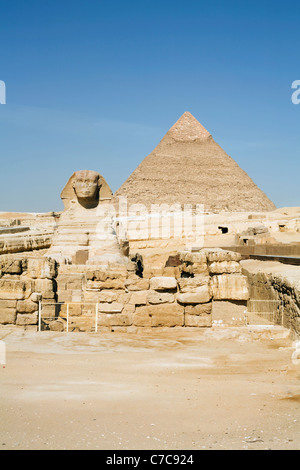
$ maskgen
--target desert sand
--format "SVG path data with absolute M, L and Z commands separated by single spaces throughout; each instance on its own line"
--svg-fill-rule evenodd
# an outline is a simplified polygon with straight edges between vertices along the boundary
M 115 332 L 110 334 L 38 332 L 1 326 L 0 338 L 6 344 L 6 366 L 0 369 L 0 450 L 45 449 L 163 450 L 229 449 L 287 449 L 300 449 L 300 366 L 291 359 L 296 347 L 289 331 L 279 326 L 253 326 L 239 328 L 215 326 L 209 329 L 157 329 L 138 334 Z

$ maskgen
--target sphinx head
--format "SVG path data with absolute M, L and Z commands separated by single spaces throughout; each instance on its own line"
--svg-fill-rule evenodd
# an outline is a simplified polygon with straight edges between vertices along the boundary
M 102 175 L 95 171 L 87 170 L 80 170 L 82 171 L 77 171 L 70 177 L 61 194 L 61 197 L 66 210 L 69 208 L 71 204 L 76 202 L 80 205 L 87 209 L 94 208 L 100 203 L 110 201 L 112 197 L 112 192 Z
M 87 170 L 83 170 L 75 172 L 72 186 L 73 188 L 79 203 L 86 207 L 91 207 L 97 205 L 99 200 L 99 192 L 101 185 L 100 176 L 98 172 Z

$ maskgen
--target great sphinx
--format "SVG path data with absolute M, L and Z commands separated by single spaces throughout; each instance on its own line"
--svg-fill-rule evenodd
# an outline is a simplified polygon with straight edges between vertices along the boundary
M 52 257 L 61 262 L 76 264 L 92 264 L 125 263 L 126 259 L 120 247 L 114 227 L 114 210 L 112 202 L 112 191 L 103 177 L 98 172 L 89 170 L 75 171 L 60 194 L 64 205 L 64 210 L 61 214 L 51 247 L 47 255 Z

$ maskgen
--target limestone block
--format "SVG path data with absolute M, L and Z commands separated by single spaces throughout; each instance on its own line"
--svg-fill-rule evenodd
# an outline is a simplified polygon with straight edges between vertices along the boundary
M 81 304 L 73 304 L 71 302 L 67 308 L 67 304 L 65 304 L 61 305 L 60 310 L 60 316 L 62 317 L 66 317 L 68 308 L 69 308 L 69 316 L 72 317 L 77 317 L 83 314 L 83 305 Z M 43 307 L 42 314 L 44 314 L 44 305 Z M 53 314 L 53 309 L 52 312 Z
M 143 278 L 145 279 L 149 279 L 153 277 L 158 277 L 163 275 L 164 269 L 163 267 L 145 267 L 143 271 Z
M 241 265 L 236 261 L 227 261 L 215 262 L 215 261 L 210 264 L 209 265 L 209 273 L 212 274 L 241 273 Z
M 47 231 L 41 234 L 37 235 L 38 234 L 31 235 L 21 236 L 21 234 L 15 234 L 15 236 L 6 237 L 6 238 L 0 241 L 0 254 L 16 253 L 19 252 L 30 251 L 40 249 L 45 249 L 50 247 L 52 240 L 52 233 L 50 234 L 48 229 Z
M 111 279 L 122 279 L 126 278 L 127 274 L 127 265 L 123 264 L 113 263 L 115 264 L 110 264 L 109 267 L 108 274 Z M 124 258 L 123 261 L 125 261 Z
M 254 226 L 252 227 L 248 227 L 245 231 L 241 232 L 241 236 L 253 236 L 258 235 L 265 234 L 269 232 L 268 228 L 261 224 L 261 225 Z
M 42 294 L 43 299 L 53 299 L 55 298 L 54 285 L 53 281 L 49 279 L 37 279 L 33 281 L 34 285 L 34 292 L 36 292 Z
M 57 298 L 58 302 L 71 302 L 72 300 L 72 292 L 66 291 L 58 291 L 57 294 Z M 44 298 L 43 300 L 45 300 Z M 46 300 L 48 300 L 47 298 Z
M 3 261 L 0 263 L 0 267 L 2 272 L 2 274 L 22 274 L 22 260 L 20 259 L 9 259 L 5 261 Z
M 17 312 L 20 313 L 32 313 L 37 311 L 38 309 L 38 304 L 29 299 L 25 299 L 27 300 L 21 300 L 17 302 Z
M 195 263 L 200 264 L 206 264 L 207 260 L 206 253 L 201 251 L 195 253 L 187 251 L 185 252 L 181 252 L 179 253 L 180 261 L 184 263 L 193 264 Z
M 102 313 L 121 313 L 123 309 L 124 305 L 121 303 L 117 302 L 114 302 L 110 303 L 100 303 L 99 306 L 99 311 Z
M 128 304 L 125 304 L 123 309 L 122 312 L 123 314 L 127 313 L 125 314 L 133 313 L 135 312 L 135 308 L 136 308 L 135 304 L 131 303 L 126 303 Z M 134 294 L 135 296 L 135 293 Z
M 145 290 L 149 289 L 150 282 L 149 279 L 139 278 L 135 278 L 137 279 L 127 279 L 125 282 L 125 287 L 130 291 L 136 291 Z
M 44 258 L 27 258 L 27 272 L 28 276 L 34 279 L 51 279 L 56 277 L 57 273 L 56 260 L 49 258 L 42 257 Z
M 184 278 L 180 278 L 178 281 L 179 289 L 181 293 L 196 292 L 197 288 L 202 286 L 209 285 L 210 281 L 210 277 L 209 276 L 201 275 L 197 275 L 199 276 Z
M 83 275 L 81 274 L 71 274 L 73 275 L 67 274 L 62 274 L 64 275 L 59 275 L 57 279 L 57 283 L 59 287 L 59 290 L 80 290 L 82 289 L 83 279 Z
M 211 284 L 212 288 L 213 298 L 217 300 L 248 300 L 249 296 L 247 277 L 243 275 L 239 274 L 225 274 L 221 275 L 217 275 L 212 277 Z
M 15 324 L 17 316 L 16 309 L 14 308 L 3 308 L 1 309 L 0 310 L 0 324 Z
M 180 272 L 179 267 L 165 266 L 167 267 L 164 267 L 162 275 L 168 277 L 173 277 L 177 279 L 180 278 Z
M 36 325 L 38 322 L 38 312 L 33 312 L 35 313 L 19 314 L 17 315 L 16 324 L 20 326 L 32 325 Z
M 88 280 L 87 283 L 87 289 L 101 290 L 104 289 L 125 289 L 124 281 L 121 279 L 110 279 L 108 278 L 104 281 L 92 280 Z
M 127 273 L 126 267 L 119 267 L 117 270 L 114 266 L 113 269 L 92 269 L 88 270 L 86 274 L 87 280 L 99 281 L 103 282 L 107 280 L 108 279 L 117 279 L 125 281 L 124 280 L 126 279 Z
M 99 302 L 98 297 L 99 299 L 99 291 L 97 290 L 85 290 L 83 293 L 83 301 L 87 303 L 97 303 Z M 121 290 L 120 292 L 122 292 Z
M 99 302 L 110 303 L 118 300 L 118 294 L 116 291 L 110 290 L 102 290 L 98 295 L 98 300 Z
M 42 298 L 41 294 L 34 292 L 33 292 L 30 298 L 31 301 L 34 302 L 38 303 Z
M 72 302 L 82 302 L 83 300 L 83 294 L 82 290 L 72 290 L 71 293 L 71 298 Z
M 195 275 L 202 274 L 204 274 L 208 272 L 208 268 L 207 264 L 196 264 L 192 265 L 192 268 L 190 272 Z
M 32 285 L 31 281 L 27 280 L 9 279 L 5 279 L 1 278 L 0 281 L 0 298 L 6 300 L 22 300 L 28 297 L 31 293 L 31 289 Z
M 183 326 L 184 322 L 184 308 L 177 304 L 164 304 L 162 305 L 157 305 L 143 306 L 137 307 L 134 316 L 133 322 L 135 326 L 146 327 L 166 327 Z
M 93 270 L 88 270 L 86 274 L 86 276 L 87 280 L 91 280 L 105 281 L 108 277 L 108 273 L 107 271 Z
M 180 266 L 179 267 L 179 271 L 182 273 L 186 273 L 193 276 L 201 274 L 208 274 L 208 268 L 207 264 L 184 264 Z
M 149 291 L 147 297 L 147 302 L 151 304 L 170 303 L 171 303 L 175 301 L 175 298 L 174 294 L 165 292 Z
M 49 322 L 49 327 L 50 331 L 52 331 L 63 332 L 65 328 L 64 323 L 65 322 L 58 320 L 53 321 Z
M 132 261 L 129 261 L 126 266 L 127 271 L 131 273 L 134 273 L 135 275 L 137 268 L 137 263 Z
M 16 308 L 17 302 L 17 300 L 1 300 L 0 298 L 0 310 L 7 308 Z
M 208 302 L 208 303 L 193 305 L 189 305 L 185 306 L 185 314 L 188 315 L 205 315 L 211 315 L 212 311 L 212 302 Z
M 207 257 L 209 263 L 217 262 L 232 261 L 236 261 L 236 262 L 240 261 L 242 257 L 240 253 L 230 251 L 217 248 L 213 249 L 206 249 L 202 251 L 206 253 Z
M 81 276 L 72 276 L 66 286 L 66 290 L 79 291 L 81 291 L 83 286 L 83 277 Z
M 211 293 L 208 285 L 198 287 L 196 292 L 193 292 L 181 293 L 177 295 L 177 301 L 181 304 L 193 304 L 206 303 L 210 301 L 211 299 Z
M 140 291 L 133 291 L 130 298 L 129 303 L 133 305 L 146 305 L 147 301 L 147 297 L 149 293 L 149 291 L 147 290 L 142 290 Z
M 211 327 L 212 325 L 212 316 L 210 315 L 193 315 L 185 314 L 185 326 L 188 327 Z
M 42 318 L 55 318 L 59 307 L 53 304 L 42 304 L 42 308 L 41 315 Z
M 177 288 L 177 280 L 173 277 L 167 277 L 161 276 L 159 277 L 154 277 L 150 279 L 150 289 L 157 291 L 172 290 L 178 289 Z
M 133 321 L 133 315 L 130 313 L 120 313 L 122 314 L 117 313 L 115 314 L 101 314 L 100 313 L 98 322 L 99 326 L 131 326 Z

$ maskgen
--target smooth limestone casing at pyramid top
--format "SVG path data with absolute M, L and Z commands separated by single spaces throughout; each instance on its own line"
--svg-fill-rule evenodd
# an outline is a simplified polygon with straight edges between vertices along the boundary
M 152 204 L 204 204 L 205 211 L 271 211 L 276 208 L 272 201 L 257 186 L 247 174 L 239 166 L 213 139 L 211 135 L 189 112 L 185 112 L 166 134 L 155 149 L 138 166 L 115 194 L 115 198 L 122 196 L 126 196 L 130 204 L 135 203 L 143 204 L 149 209 Z

